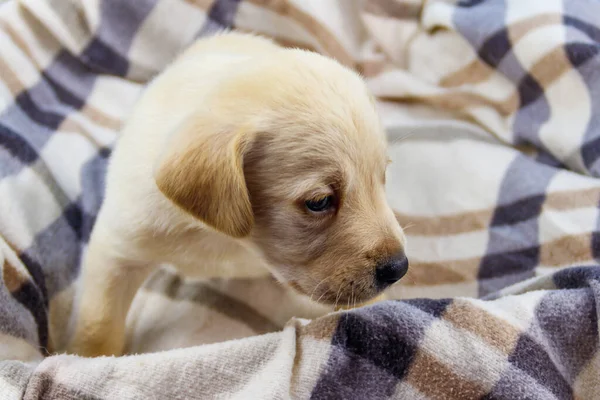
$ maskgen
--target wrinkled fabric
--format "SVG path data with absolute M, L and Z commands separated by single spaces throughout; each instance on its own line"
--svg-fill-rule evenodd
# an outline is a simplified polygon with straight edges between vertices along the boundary
M 598 302 L 600 298 L 600 45 L 600 4 L 590 0 L 519 1 L 515 0 L 461 1 L 179 0 L 13 0 L 0 4 L 0 361 L 0 399 L 117 399 L 292 398 L 507 399 L 594 399 L 600 392 L 600 354 L 598 350 Z M 102 199 L 106 166 L 119 129 L 146 83 L 193 41 L 226 28 L 263 34 L 283 45 L 314 50 L 360 72 L 374 95 L 390 140 L 387 192 L 408 236 L 409 274 L 388 292 L 392 300 L 335 314 L 267 278 L 186 280 L 170 269 L 160 270 L 138 293 L 128 317 L 127 356 L 89 359 L 63 354 L 82 255 Z

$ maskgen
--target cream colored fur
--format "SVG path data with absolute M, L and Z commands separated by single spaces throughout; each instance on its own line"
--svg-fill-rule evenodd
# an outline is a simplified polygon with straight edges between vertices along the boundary
M 331 303 L 365 301 L 379 294 L 372 284 L 373 262 L 403 248 L 404 235 L 385 199 L 386 141 L 371 100 L 360 77 L 333 61 L 307 51 L 282 49 L 266 39 L 235 33 L 227 33 L 197 42 L 149 85 L 123 130 L 110 161 L 105 198 L 85 256 L 75 303 L 74 334 L 67 351 L 87 356 L 120 354 L 123 350 L 126 315 L 137 289 L 160 264 L 171 264 L 187 276 L 253 276 L 271 273 L 300 292 Z M 302 210 L 302 201 L 334 194 L 341 200 L 336 212 L 316 217 Z

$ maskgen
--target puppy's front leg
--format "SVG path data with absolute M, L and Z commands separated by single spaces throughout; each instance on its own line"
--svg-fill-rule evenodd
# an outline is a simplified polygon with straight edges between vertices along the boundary
M 118 355 L 122 354 L 125 338 L 125 320 L 132 301 L 138 289 L 153 270 L 152 266 L 144 265 L 119 258 L 111 255 L 110 249 L 100 244 L 92 238 L 84 262 L 74 308 L 75 316 L 75 325 L 73 331 L 73 336 L 67 348 L 68 352 L 89 357 L 108 355 Z

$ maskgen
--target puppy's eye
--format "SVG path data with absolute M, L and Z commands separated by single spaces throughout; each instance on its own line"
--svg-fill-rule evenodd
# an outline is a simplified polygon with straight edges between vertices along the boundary
M 310 211 L 314 213 L 322 213 L 332 208 L 334 204 L 332 195 L 315 200 L 308 200 L 305 202 L 306 208 Z

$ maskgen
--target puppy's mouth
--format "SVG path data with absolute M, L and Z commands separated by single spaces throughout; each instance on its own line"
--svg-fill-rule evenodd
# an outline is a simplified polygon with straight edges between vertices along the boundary
M 335 307 L 342 306 L 350 308 L 363 304 L 376 297 L 389 287 L 401 279 L 408 270 L 408 260 L 402 251 L 380 260 L 374 267 L 368 265 L 364 267 L 361 274 L 354 274 L 340 273 L 327 276 L 323 279 L 310 275 L 298 276 L 290 271 L 280 270 L 278 274 L 274 274 L 279 281 L 286 284 L 298 293 L 307 297 L 313 302 L 330 305 Z M 284 277 L 283 271 L 287 272 Z
M 336 289 L 324 285 L 316 286 L 311 290 L 306 290 L 296 281 L 287 281 L 287 283 L 292 289 L 301 294 L 308 297 L 312 301 L 322 304 L 337 306 L 342 305 L 352 307 L 368 301 L 379 295 L 381 291 L 376 288 L 371 284 L 367 285 L 359 285 L 352 281 L 348 285 L 343 285 Z

